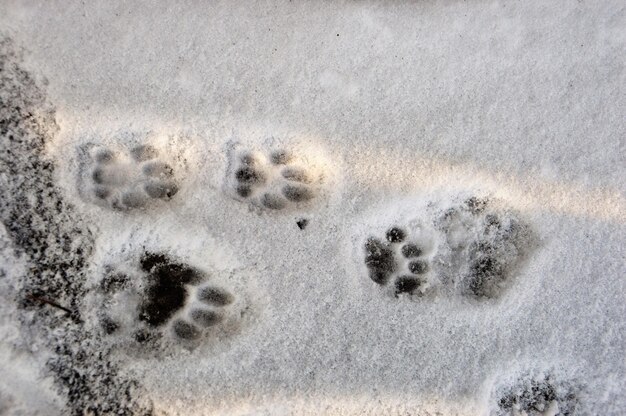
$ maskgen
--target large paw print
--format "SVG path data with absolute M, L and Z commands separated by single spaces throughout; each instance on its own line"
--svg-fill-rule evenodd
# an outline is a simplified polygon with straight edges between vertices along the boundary
M 101 320 L 102 327 L 107 334 L 121 333 L 131 335 L 136 341 L 141 343 L 158 339 L 164 335 L 171 334 L 176 340 L 191 342 L 199 339 L 209 329 L 219 324 L 224 320 L 230 306 L 235 300 L 234 296 L 224 289 L 207 284 L 208 275 L 200 270 L 173 260 L 165 254 L 146 252 L 141 258 L 138 266 L 139 283 L 133 282 L 128 273 L 113 271 L 103 279 L 100 289 L 106 295 Z
M 510 212 L 503 210 L 492 209 L 488 200 L 471 197 L 460 204 L 449 208 L 435 222 L 436 227 L 443 233 L 453 262 L 457 267 L 447 279 L 461 292 L 479 298 L 493 298 L 498 296 L 506 284 L 509 277 L 523 255 L 529 248 L 529 229 Z
M 569 383 L 556 381 L 551 375 L 540 377 L 532 377 L 528 376 L 520 378 L 511 385 L 500 388 L 495 399 L 496 405 L 491 414 L 500 416 L 511 415 L 509 416 L 520 415 L 537 416 L 546 415 L 563 416 L 574 415 L 578 406 L 578 400 L 573 386 Z
M 253 204 L 271 210 L 280 210 L 310 201 L 317 196 L 321 180 L 321 176 L 312 172 L 293 154 L 286 150 L 275 150 L 267 154 L 245 150 L 241 151 L 234 151 L 231 157 L 231 166 L 227 182 L 230 192 L 238 199 L 248 201 Z
M 85 173 L 89 175 L 85 182 L 87 196 L 96 203 L 118 210 L 144 209 L 160 200 L 170 200 L 178 191 L 178 185 L 172 165 L 164 160 L 155 147 L 146 144 L 133 147 L 126 152 L 114 150 L 101 146 L 95 146 L 89 149 L 89 166 Z
M 373 237 L 368 238 L 365 244 L 365 264 L 368 268 L 369 276 L 375 283 L 385 287 L 392 279 L 394 290 L 396 296 L 403 293 L 420 295 L 425 293 L 429 286 L 429 275 L 431 271 L 430 261 L 427 252 L 430 245 L 409 236 L 406 231 L 399 227 L 393 227 L 387 230 L 384 240 Z

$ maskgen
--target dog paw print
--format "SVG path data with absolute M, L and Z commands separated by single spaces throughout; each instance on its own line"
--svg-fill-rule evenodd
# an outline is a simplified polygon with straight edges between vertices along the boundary
M 414 238 L 402 228 L 395 226 L 388 229 L 384 238 L 369 237 L 364 245 L 365 257 L 365 264 L 368 270 L 370 279 L 379 285 L 386 287 L 391 281 L 395 296 L 405 293 L 419 295 L 424 294 L 429 287 L 431 267 L 427 249 L 430 245 L 418 238 Z
M 106 301 L 100 321 L 104 332 L 110 335 L 117 334 L 131 335 L 136 342 L 143 343 L 159 339 L 169 334 L 176 340 L 183 342 L 192 342 L 201 338 L 206 332 L 222 323 L 235 299 L 231 293 L 217 286 L 210 284 L 208 274 L 184 263 L 175 261 L 166 254 L 146 252 L 130 273 L 116 271 L 108 274 L 101 284 L 100 289 L 105 295 Z
M 563 416 L 574 415 L 578 406 L 578 401 L 575 389 L 570 383 L 559 382 L 550 375 L 542 377 L 522 377 L 511 385 L 501 388 L 495 399 L 496 405 L 491 414 L 500 416 L 511 415 L 509 416 L 520 415 L 537 416 L 546 415 Z
M 313 173 L 299 157 L 287 150 L 281 149 L 272 151 L 267 154 L 247 150 L 239 151 L 233 151 L 227 183 L 231 192 L 237 199 L 247 201 L 254 205 L 271 210 L 281 210 L 311 201 L 318 195 L 321 175 Z
M 103 146 L 92 146 L 88 151 L 88 166 L 85 172 L 87 176 L 84 181 L 87 195 L 93 201 L 101 205 L 117 210 L 127 210 L 144 209 L 152 205 L 157 201 L 168 201 L 177 193 L 179 188 L 174 169 L 157 149 L 150 144 L 141 144 L 124 151 L 111 149 Z

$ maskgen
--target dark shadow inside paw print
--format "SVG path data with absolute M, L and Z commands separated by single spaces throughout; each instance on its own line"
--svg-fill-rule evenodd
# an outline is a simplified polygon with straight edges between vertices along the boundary
M 386 284 L 391 274 L 395 271 L 396 267 L 393 251 L 384 243 L 376 238 L 370 237 L 365 244 L 365 263 L 369 270 L 370 278 L 376 283 L 381 285 Z
M 405 258 L 414 258 L 419 257 L 422 255 L 423 251 L 418 245 L 414 244 L 406 244 L 401 247 L 401 252 Z
M 285 185 L 282 189 L 282 193 L 284 197 L 290 201 L 295 202 L 300 202 L 307 201 L 313 198 L 315 196 L 309 188 L 303 186 L 291 185 Z
M 285 150 L 278 150 L 273 152 L 272 152 L 270 157 L 271 163 L 275 164 L 276 165 L 285 165 L 290 162 L 291 162 L 293 158 L 292 154 L 288 152 Z
M 197 327 L 192 324 L 181 319 L 178 319 L 173 322 L 172 328 L 175 335 L 180 338 L 186 340 L 195 340 L 200 336 L 200 332 Z
M 423 282 L 419 279 L 413 276 L 399 276 L 395 282 L 395 288 L 396 294 L 407 293 L 411 293 L 420 287 Z
M 312 180 L 307 172 L 300 168 L 290 167 L 286 167 L 288 168 L 283 169 L 281 173 L 282 177 L 286 179 L 291 181 L 304 183 L 306 184 L 311 183 Z
M 141 261 L 142 269 L 148 273 L 148 285 L 144 302 L 140 306 L 139 316 L 141 320 L 154 327 L 160 326 L 167 322 L 172 316 L 184 306 L 187 296 L 185 285 L 199 283 L 202 279 L 202 275 L 197 271 L 185 265 L 173 262 L 160 254 L 146 253 Z
M 406 233 L 401 229 L 397 227 L 393 227 L 386 232 L 386 239 L 391 243 L 398 243 L 403 241 L 406 237 Z
M 203 302 L 214 305 L 225 306 L 230 304 L 234 301 L 234 297 L 229 293 L 223 290 L 216 288 L 211 287 L 207 287 L 200 290 L 198 294 L 198 298 Z
M 429 270 L 429 266 L 428 262 L 421 260 L 417 260 L 409 263 L 408 266 L 409 271 L 414 274 L 419 275 L 427 273 Z
M 191 311 L 190 316 L 193 321 L 199 325 L 203 327 L 209 327 L 214 325 L 218 323 L 224 318 L 219 314 L 213 311 L 200 309 L 195 309 Z
M 468 248 L 469 260 L 469 268 L 465 280 L 470 293 L 477 297 L 491 298 L 497 296 L 501 290 L 501 286 L 506 282 L 511 272 L 519 261 L 520 254 L 525 250 L 522 235 L 526 230 L 515 218 L 502 218 L 496 214 L 487 214 L 484 219 L 483 231 L 476 241 L 472 242 Z
M 130 152 L 133 159 L 138 162 L 142 162 L 156 158 L 158 156 L 158 152 L 153 146 L 149 145 L 141 145 L 131 148 Z
M 98 151 L 97 151 L 94 156 L 94 160 L 98 163 L 103 164 L 107 164 L 114 161 L 116 158 L 116 154 L 112 151 L 108 149 L 102 149 Z
M 264 182 L 264 177 L 262 173 L 249 166 L 246 166 L 241 168 L 236 171 L 235 176 L 238 182 L 242 184 L 247 185 L 259 184 Z
M 469 291 L 479 297 L 489 297 L 491 292 L 491 287 L 505 280 L 505 264 L 494 255 L 494 251 L 489 249 L 489 246 L 485 247 L 481 244 L 483 250 L 478 250 L 472 257 L 467 278 Z
M 170 183 L 165 183 L 154 181 L 148 181 L 144 186 L 144 190 L 147 195 L 151 198 L 156 199 L 171 199 L 178 192 L 178 188 L 175 183 L 169 182 Z

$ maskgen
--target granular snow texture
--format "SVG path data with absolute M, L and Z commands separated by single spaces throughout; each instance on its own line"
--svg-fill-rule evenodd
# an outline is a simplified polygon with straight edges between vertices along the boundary
M 0 2 L 0 220 L 0 414 L 315 415 L 617 415 L 626 414 L 626 301 L 625 261 L 626 71 L 626 6 L 620 2 L 531 1 L 353 2 Z

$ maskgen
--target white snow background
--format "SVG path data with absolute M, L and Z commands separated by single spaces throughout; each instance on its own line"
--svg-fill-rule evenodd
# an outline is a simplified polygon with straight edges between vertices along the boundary
M 164 251 L 224 277 L 233 293 L 249 303 L 252 313 L 236 334 L 193 349 L 173 348 L 164 358 L 116 350 L 121 368 L 140 382 L 158 414 L 287 415 L 291 414 L 476 415 L 495 411 L 497 383 L 527 372 L 547 372 L 578 385 L 579 414 L 626 415 L 626 310 L 625 251 L 626 113 L 625 108 L 626 4 L 622 1 L 454 1 L 324 2 L 320 1 L 182 2 L 8 1 L 0 1 L 0 30 L 24 49 L 27 70 L 47 80 L 46 91 L 55 108 L 60 133 L 46 148 L 56 165 L 56 180 L 66 196 L 97 230 L 96 251 L 90 263 L 93 278 L 122 252 L 140 252 L 144 247 Z M 538 242 L 501 297 L 480 303 L 450 296 L 422 300 L 386 297 L 362 269 L 362 239 L 375 229 L 394 225 L 398 215 L 435 197 L 468 193 L 494 197 L 516 211 L 534 231 Z M 157 137 L 178 136 L 169 146 L 186 159 L 180 192 L 169 202 L 150 210 L 122 214 L 84 200 L 80 193 L 79 148 L 87 142 L 114 146 L 124 132 L 150 132 Z M 305 208 L 276 212 L 255 210 L 224 192 L 229 143 L 235 141 L 259 147 L 277 143 L 310 154 L 327 177 L 326 189 L 319 201 Z M 42 369 L 47 351 L 20 353 L 11 290 L 19 285 L 21 261 L 14 257 L 3 234 L 0 291 L 0 414 L 64 414 L 64 399 Z M 303 231 L 295 223 L 300 217 L 310 221 Z

